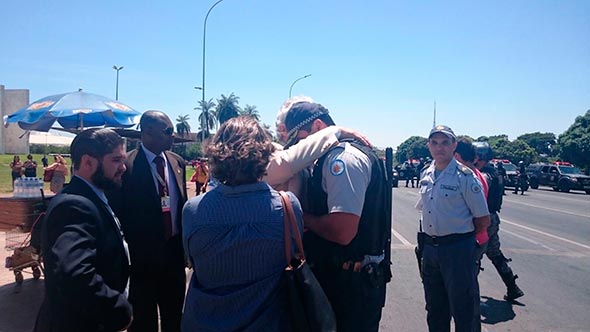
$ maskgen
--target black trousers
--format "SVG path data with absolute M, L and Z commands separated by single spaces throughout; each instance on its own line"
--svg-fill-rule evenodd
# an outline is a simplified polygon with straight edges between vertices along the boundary
M 184 254 L 180 235 L 176 235 L 167 242 L 159 256 L 148 260 L 134 261 L 132 256 L 132 263 L 130 283 L 130 293 L 129 300 L 133 307 L 133 322 L 128 332 L 179 332 L 185 293 L 186 277 L 184 263 Z M 157 326 L 160 317 L 161 329 Z
M 312 270 L 320 283 L 330 302 L 335 313 L 337 324 L 337 330 L 340 332 L 377 332 L 379 329 L 379 325 L 382 313 L 382 309 L 385 303 L 386 289 L 385 282 L 379 287 L 374 287 L 364 275 L 360 272 L 354 272 L 350 270 L 320 268 Z
M 477 331 L 480 324 L 479 317 L 479 286 L 477 278 L 477 262 L 476 244 L 474 236 L 460 238 L 457 242 L 436 245 L 425 243 L 422 258 L 422 277 L 425 295 L 427 314 L 427 321 L 430 332 L 449 332 L 451 317 L 455 323 L 455 332 L 466 332 Z

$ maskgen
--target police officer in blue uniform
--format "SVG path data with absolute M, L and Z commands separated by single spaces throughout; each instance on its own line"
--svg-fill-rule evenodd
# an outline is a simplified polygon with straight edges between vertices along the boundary
M 500 246 L 499 234 L 498 234 L 500 223 L 499 213 L 502 205 L 504 189 L 503 177 L 489 162 L 493 157 L 493 152 L 487 142 L 473 142 L 476 149 L 476 154 L 475 165 L 484 175 L 488 183 L 489 191 L 487 201 L 490 214 L 491 223 L 487 230 L 489 238 L 485 251 L 486 256 L 489 258 L 499 274 L 507 288 L 507 292 L 503 299 L 509 301 L 513 301 L 518 298 L 523 296 L 524 292 L 517 286 L 516 280 L 519 276 L 514 274 L 508 263 L 512 260 L 505 257 L 502 252 Z
M 304 235 L 304 245 L 308 262 L 330 301 L 335 313 L 339 332 L 377 332 L 386 295 L 386 284 L 391 278 L 389 267 L 390 263 L 385 251 L 389 251 L 388 241 L 391 233 L 389 224 L 391 217 L 390 205 L 386 201 L 389 196 L 386 192 L 392 190 L 387 184 L 386 175 L 383 163 L 372 149 L 357 143 L 347 141 L 333 147 L 321 158 L 316 162 L 305 193 L 302 198 L 307 201 L 304 218 L 305 227 L 309 229 Z M 285 124 L 288 131 L 289 140 L 287 145 L 334 124 L 327 109 L 320 104 L 309 102 L 301 102 L 293 105 L 286 115 Z
M 477 279 L 477 248 L 488 241 L 487 231 L 490 221 L 487 205 L 480 183 L 469 168 L 459 163 L 453 156 L 457 144 L 455 135 L 449 127 L 438 125 L 431 130 L 428 141 L 428 147 L 434 161 L 423 173 L 420 183 L 420 197 L 416 205 L 421 212 L 421 227 L 423 231 L 418 234 L 418 242 L 421 247 L 421 273 L 425 296 L 429 331 L 450 331 L 451 316 L 455 323 L 455 332 L 477 331 L 480 326 L 479 315 L 479 287 Z

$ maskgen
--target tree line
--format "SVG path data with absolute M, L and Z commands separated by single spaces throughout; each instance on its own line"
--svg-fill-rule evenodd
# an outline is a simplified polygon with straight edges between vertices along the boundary
M 477 138 L 466 137 L 474 141 L 487 142 L 493 150 L 495 158 L 511 160 L 515 164 L 522 160 L 526 165 L 538 162 L 552 162 L 557 160 L 568 161 L 579 167 L 588 174 L 590 170 L 590 109 L 585 114 L 577 117 L 574 122 L 565 132 L 558 136 L 549 132 L 543 133 L 539 132 L 527 133 L 519 136 L 513 141 L 509 140 L 507 135 L 482 136 Z M 398 146 L 395 159 L 399 164 L 411 158 L 429 158 L 430 156 L 427 146 L 427 138 L 413 135 Z

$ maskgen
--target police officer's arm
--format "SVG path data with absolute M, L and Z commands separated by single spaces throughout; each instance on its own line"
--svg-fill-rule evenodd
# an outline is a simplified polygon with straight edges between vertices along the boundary
M 311 135 L 292 146 L 287 150 L 277 150 L 272 156 L 269 164 L 267 167 L 267 175 L 262 179 L 272 186 L 283 183 L 290 179 L 291 177 L 310 165 L 316 160 L 325 154 L 330 148 L 339 143 L 338 138 L 353 138 L 357 139 L 366 145 L 372 146 L 366 137 L 356 131 L 342 127 L 334 126 L 329 126 Z
M 312 164 L 316 160 L 326 153 L 329 149 L 338 143 L 337 131 L 335 127 L 329 127 L 315 133 L 300 141 L 286 150 L 278 150 L 272 155 L 267 169 L 267 174 L 262 179 L 272 186 L 278 185 L 287 181 L 295 174 Z
M 318 235 L 327 240 L 343 245 L 348 245 L 353 240 L 357 233 L 360 217 L 351 213 L 335 212 L 321 216 L 315 216 L 307 214 L 304 214 L 304 220 L 305 226 Z

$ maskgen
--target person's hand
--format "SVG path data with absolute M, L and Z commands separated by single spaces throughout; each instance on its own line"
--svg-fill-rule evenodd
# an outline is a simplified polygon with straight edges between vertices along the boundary
M 340 131 L 340 138 L 353 138 L 358 140 L 364 144 L 370 147 L 374 147 L 373 146 L 370 142 L 365 136 L 358 132 L 352 129 L 342 127 L 338 126 L 338 128 Z
M 476 241 L 480 247 L 481 246 L 482 246 L 488 242 L 489 238 L 487 231 L 488 230 L 485 230 L 481 232 L 475 234 Z

